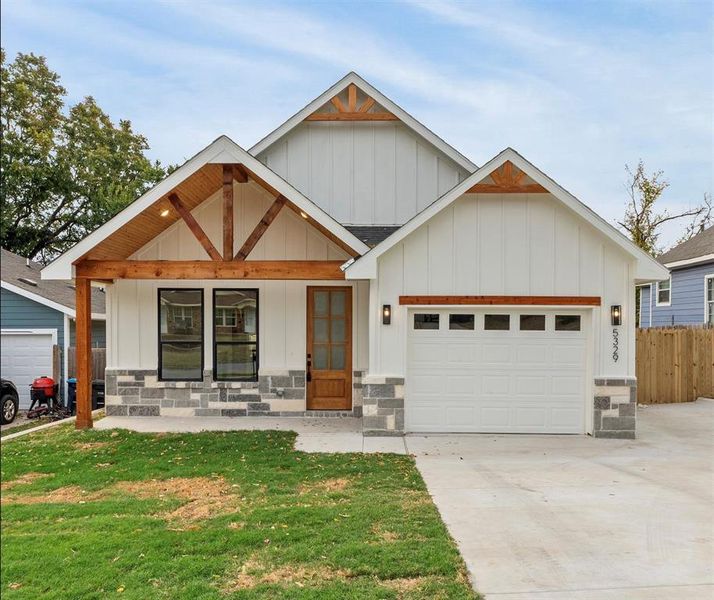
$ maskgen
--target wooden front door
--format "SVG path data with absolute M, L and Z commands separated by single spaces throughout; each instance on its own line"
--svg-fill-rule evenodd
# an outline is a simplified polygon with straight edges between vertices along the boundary
M 351 410 L 352 403 L 352 289 L 348 287 L 307 287 L 307 359 L 306 366 L 307 410 Z

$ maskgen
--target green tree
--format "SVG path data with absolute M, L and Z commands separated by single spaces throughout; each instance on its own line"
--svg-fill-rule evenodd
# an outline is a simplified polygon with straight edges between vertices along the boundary
M 693 224 L 685 231 L 685 236 L 691 237 L 703 224 L 709 222 L 711 212 L 705 195 L 705 203 L 689 210 L 674 214 L 670 213 L 666 210 L 660 212 L 656 208 L 657 201 L 665 190 L 669 187 L 669 183 L 663 179 L 663 171 L 657 171 L 649 175 L 645 171 L 644 163 L 640 159 L 634 172 L 626 165 L 628 176 L 627 190 L 629 198 L 625 211 L 624 218 L 617 223 L 627 232 L 634 243 L 639 247 L 654 256 L 660 253 L 661 249 L 658 245 L 662 225 L 667 222 L 688 217 L 693 218 Z
M 5 50 L 0 50 L 0 88 L 2 92 L 0 115 L 2 138 L 0 165 L 2 169 L 0 239 L 3 247 L 29 258 L 45 261 L 66 250 L 114 215 L 166 175 L 166 169 L 158 162 L 152 162 L 143 154 L 148 148 L 146 137 L 134 132 L 129 121 L 123 119 L 116 126 L 91 96 L 66 110 L 65 102 L 66 90 L 61 86 L 59 76 L 48 67 L 44 57 L 19 53 L 12 63 L 6 64 Z

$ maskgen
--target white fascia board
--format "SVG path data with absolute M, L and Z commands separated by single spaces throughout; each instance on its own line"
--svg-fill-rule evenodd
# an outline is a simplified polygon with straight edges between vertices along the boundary
M 461 196 L 469 189 L 507 161 L 509 161 L 546 189 L 556 198 L 634 258 L 637 264 L 635 278 L 640 281 L 664 280 L 670 276 L 668 270 L 633 243 L 614 227 L 511 148 L 507 148 L 501 152 L 463 181 L 447 192 L 366 254 L 347 269 L 346 274 L 347 278 L 376 278 L 376 259 L 389 249 Z
M 42 279 L 72 280 L 74 275 L 73 263 L 110 235 L 115 232 L 206 164 L 233 162 L 242 163 L 332 233 L 344 241 L 359 254 L 365 254 L 370 248 L 352 234 L 284 180 L 226 136 L 221 136 L 175 171 L 111 219 L 40 271 Z
M 131 220 L 205 165 L 212 158 L 220 152 L 223 146 L 222 138 L 218 138 L 172 173 L 112 218 L 42 269 L 40 278 L 51 280 L 70 280 L 74 278 L 74 270 L 73 263 L 110 235 L 118 230 Z
M 422 124 L 400 107 L 380 92 L 356 73 L 351 72 L 344 77 L 291 117 L 281 125 L 249 149 L 249 153 L 256 156 L 264 151 L 302 122 L 307 117 L 329 101 L 349 85 L 354 84 L 380 104 L 416 133 L 422 137 L 470 173 L 476 170 L 477 166 L 445 141 Z
M 46 298 L 40 295 L 27 290 L 4 281 L 0 282 L 0 287 L 14 293 L 52 309 L 56 310 L 74 319 L 75 317 L 75 309 L 66 306 Z M 106 320 L 106 315 L 102 313 L 92 313 L 92 320 Z
M 698 257 L 665 263 L 664 262 L 664 266 L 670 269 L 678 268 L 695 265 L 712 261 L 714 261 L 714 254 L 707 254 Z

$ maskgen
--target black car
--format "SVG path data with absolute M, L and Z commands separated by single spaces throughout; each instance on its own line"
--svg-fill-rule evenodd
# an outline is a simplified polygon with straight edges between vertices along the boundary
M 0 379 L 0 420 L 2 424 L 10 423 L 16 418 L 19 407 L 19 397 L 16 386 L 10 381 L 3 378 L 4 379 Z

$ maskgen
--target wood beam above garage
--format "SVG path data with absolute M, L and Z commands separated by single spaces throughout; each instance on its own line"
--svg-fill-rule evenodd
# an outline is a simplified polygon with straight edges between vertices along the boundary
M 486 295 L 476 296 L 418 295 L 408 296 L 399 296 L 399 304 L 408 306 L 427 305 L 499 305 L 506 306 L 510 305 L 541 306 L 601 306 L 601 300 L 600 296 L 504 296 Z
M 345 274 L 340 268 L 344 260 L 330 261 L 297 261 L 293 260 L 279 261 L 143 261 L 136 260 L 104 261 L 86 260 L 75 264 L 75 275 L 77 279 L 174 279 L 178 280 L 219 279 L 280 280 L 345 280 Z

